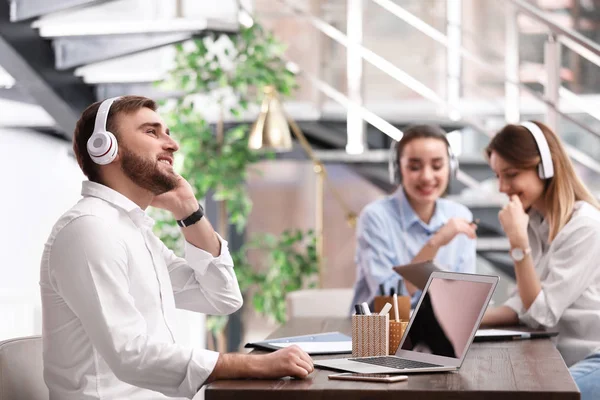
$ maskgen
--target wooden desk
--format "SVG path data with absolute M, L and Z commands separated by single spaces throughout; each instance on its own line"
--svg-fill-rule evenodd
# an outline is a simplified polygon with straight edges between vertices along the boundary
M 272 399 L 299 400 L 317 399 L 338 400 L 373 399 L 381 400 L 430 399 L 482 399 L 486 400 L 507 399 L 579 399 L 580 395 L 558 351 L 549 339 L 473 343 L 459 372 L 427 374 L 409 374 L 408 381 L 390 384 L 349 381 L 334 381 L 327 379 L 331 371 L 317 369 L 306 379 L 255 380 L 219 381 L 208 385 L 205 394 L 206 400 L 241 399 L 253 399 L 268 400 Z M 351 319 L 306 319 L 292 320 L 272 334 L 272 338 L 332 331 L 339 331 L 350 335 Z M 314 356 L 324 358 L 333 356 Z

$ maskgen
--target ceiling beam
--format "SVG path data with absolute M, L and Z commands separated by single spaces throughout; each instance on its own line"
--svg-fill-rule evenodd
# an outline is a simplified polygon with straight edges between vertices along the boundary
M 93 89 L 85 84 L 70 71 L 57 71 L 54 67 L 54 54 L 50 43 L 39 36 L 36 30 L 32 28 L 28 22 L 10 22 L 9 3 L 0 0 L 0 64 L 15 80 L 18 86 L 35 100 L 55 121 L 58 127 L 67 138 L 71 138 L 76 123 L 80 114 L 87 106 L 95 101 Z

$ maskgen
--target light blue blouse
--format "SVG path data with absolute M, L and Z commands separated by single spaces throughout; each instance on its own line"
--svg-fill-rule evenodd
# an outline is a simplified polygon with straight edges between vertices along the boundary
M 391 288 L 397 288 L 400 283 L 403 295 L 408 293 L 400 275 L 393 271 L 392 267 L 410 263 L 434 233 L 442 227 L 450 218 L 457 217 L 472 220 L 472 213 L 464 205 L 442 198 L 437 200 L 434 213 L 428 225 L 421 221 L 407 200 L 401 186 L 395 193 L 385 198 L 372 202 L 363 209 L 357 223 L 357 245 L 355 259 L 357 274 L 352 305 L 364 302 L 372 304 L 374 297 L 379 294 L 379 285 L 383 283 L 387 295 Z M 441 267 L 454 272 L 475 273 L 476 242 L 463 234 L 459 234 L 448 244 L 439 250 L 435 260 Z M 414 308 L 422 292 L 419 291 L 413 295 L 411 303 Z

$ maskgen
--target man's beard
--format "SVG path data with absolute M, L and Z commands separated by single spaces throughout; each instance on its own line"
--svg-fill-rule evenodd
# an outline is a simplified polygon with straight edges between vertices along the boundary
M 176 188 L 178 184 L 178 178 L 176 174 L 167 174 L 159 170 L 158 160 L 153 162 L 140 156 L 133 152 L 121 146 L 119 150 L 122 157 L 121 164 L 121 168 L 125 175 L 131 179 L 137 185 L 151 192 L 155 195 L 160 195 Z

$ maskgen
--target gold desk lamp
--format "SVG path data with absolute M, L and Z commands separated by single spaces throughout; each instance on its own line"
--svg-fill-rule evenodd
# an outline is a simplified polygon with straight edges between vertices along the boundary
M 289 127 L 312 162 L 314 171 L 317 177 L 316 186 L 316 208 L 315 225 L 316 247 L 319 276 L 319 287 L 323 286 L 323 231 L 324 209 L 324 188 L 327 174 L 324 164 L 317 159 L 309 143 L 299 127 L 285 112 L 278 98 L 274 86 L 266 86 L 264 90 L 265 96 L 261 106 L 260 113 L 250 132 L 249 141 L 249 148 L 254 150 L 265 149 L 272 149 L 278 151 L 290 151 L 292 147 L 292 141 Z M 337 201 L 341 205 L 345 212 L 347 222 L 353 228 L 356 223 L 356 215 L 348 206 L 333 186 L 328 185 Z

